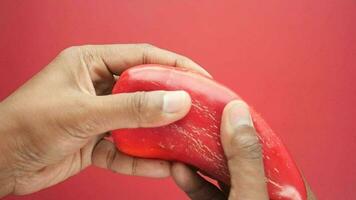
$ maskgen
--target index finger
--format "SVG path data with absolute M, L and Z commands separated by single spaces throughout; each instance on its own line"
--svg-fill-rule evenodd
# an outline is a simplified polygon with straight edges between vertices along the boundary
M 212 76 L 209 73 L 196 63 L 190 59 L 186 57 L 173 52 L 156 47 L 152 45 L 146 44 L 114 44 L 110 45 L 86 45 L 80 47 L 86 56 L 92 57 L 98 56 L 99 59 L 102 59 L 103 63 L 108 70 L 113 74 L 118 75 L 128 68 L 139 65 L 144 64 L 156 64 L 167 65 L 177 67 L 188 68 L 203 74 L 210 77 Z

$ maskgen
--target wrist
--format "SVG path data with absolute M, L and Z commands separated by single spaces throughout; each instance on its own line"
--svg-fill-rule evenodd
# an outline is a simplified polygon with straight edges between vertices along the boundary
M 1 137 L 0 144 L 0 198 L 7 195 L 12 193 L 14 189 L 15 184 L 13 167 L 12 166 L 13 160 L 11 159 L 13 152 L 11 151 L 12 141 L 11 136 L 14 132 L 14 125 L 9 116 L 7 116 L 7 113 L 3 103 L 0 103 L 0 139 Z

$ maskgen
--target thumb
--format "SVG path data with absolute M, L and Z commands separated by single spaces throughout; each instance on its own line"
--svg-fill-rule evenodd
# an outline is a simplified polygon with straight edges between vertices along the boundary
M 117 129 L 127 128 L 154 127 L 166 125 L 182 118 L 190 111 L 191 101 L 189 94 L 184 91 L 152 91 L 150 92 L 145 92 L 125 93 L 103 96 L 97 96 L 90 100 L 88 111 L 84 113 L 82 122 L 83 124 L 85 135 L 94 135 Z
M 230 199 L 236 200 L 247 199 L 262 199 L 260 200 L 268 199 L 267 187 L 266 186 L 262 157 L 261 146 L 257 137 L 249 111 L 247 104 L 240 100 L 236 100 L 229 103 L 225 108 L 223 112 L 221 131 L 221 139 L 224 151 L 228 161 L 228 167 L 230 172 L 231 180 Z

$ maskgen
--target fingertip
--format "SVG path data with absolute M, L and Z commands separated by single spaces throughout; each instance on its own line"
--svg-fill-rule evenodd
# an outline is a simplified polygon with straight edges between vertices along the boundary
M 198 72 L 208 77 L 209 78 L 213 79 L 213 76 L 206 70 L 198 64 L 194 62 L 193 62 L 195 65 L 194 69 Z
M 162 101 L 161 113 L 155 121 L 157 121 L 153 124 L 149 125 L 150 126 L 161 126 L 169 124 L 181 119 L 185 117 L 189 112 L 192 104 L 190 95 L 187 92 L 182 90 L 177 90 L 179 91 L 167 91 L 163 94 Z
M 149 91 L 145 92 L 123 93 L 105 96 L 95 97 L 95 102 L 92 102 L 93 106 L 93 115 L 90 117 L 96 120 L 100 120 L 100 122 L 94 125 L 100 125 L 100 130 L 95 132 L 104 132 L 122 128 L 157 127 L 167 125 L 183 118 L 189 111 L 191 107 L 191 100 L 190 95 L 185 91 L 179 90 L 177 91 Z
M 248 104 L 244 101 L 240 99 L 236 99 L 231 101 L 227 104 L 226 104 L 225 108 L 231 109 L 231 107 L 237 104 L 243 106 L 248 107 Z
M 240 100 L 233 100 L 226 105 L 223 112 L 222 123 L 221 131 L 230 135 L 235 134 L 237 133 L 236 129 L 238 129 L 242 127 L 249 127 L 253 128 L 254 126 L 252 118 L 249 109 L 249 107 L 244 101 Z
M 176 180 L 181 180 L 183 176 L 183 178 L 184 178 L 191 175 L 190 169 L 184 164 L 179 162 L 174 162 L 171 167 L 171 171 L 173 178 L 178 179 Z
M 260 142 L 254 128 L 253 121 L 249 111 L 249 107 L 244 101 L 240 100 L 234 100 L 225 107 L 222 121 L 221 126 L 221 140 L 223 148 L 225 153 L 228 158 L 233 157 L 237 155 L 242 156 L 248 158 L 259 158 L 261 155 L 260 146 Z
M 210 73 L 203 69 L 204 74 L 210 78 L 213 79 L 213 77 Z
M 266 199 L 267 195 L 266 189 L 262 155 L 262 147 L 253 126 L 253 122 L 249 110 L 249 106 L 241 100 L 235 100 L 226 105 L 224 110 L 221 128 L 221 139 L 224 152 L 228 161 L 228 166 L 230 174 L 232 189 L 230 193 L 230 198 L 253 197 L 248 199 Z M 261 191 L 256 193 L 248 188 L 255 188 L 255 191 Z
M 252 118 L 250 114 L 249 107 L 245 102 L 238 100 L 234 102 L 229 113 L 229 121 L 230 123 L 235 129 L 240 127 L 245 126 L 253 127 L 253 123 Z
M 186 113 L 190 108 L 191 104 L 191 100 L 190 96 L 186 91 L 180 90 L 178 91 L 169 91 L 164 94 L 163 99 L 163 111 L 166 113 Z
M 172 164 L 171 170 L 171 174 L 173 178 L 176 183 L 182 190 L 186 191 L 190 189 L 195 186 L 196 178 L 197 178 L 195 172 L 186 165 L 182 163 L 176 162 Z

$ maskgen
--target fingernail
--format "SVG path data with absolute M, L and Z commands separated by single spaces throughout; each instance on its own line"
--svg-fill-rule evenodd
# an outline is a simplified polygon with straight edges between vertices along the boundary
M 232 126 L 232 127 L 247 126 L 252 126 L 253 128 L 253 124 L 252 119 L 250 114 L 248 105 L 244 102 L 240 100 L 236 100 L 233 104 L 230 111 L 230 122 Z
M 173 91 L 171 92 L 167 92 L 163 97 L 163 111 L 167 113 L 173 113 L 178 112 L 181 110 L 191 101 L 188 93 L 184 91 Z

